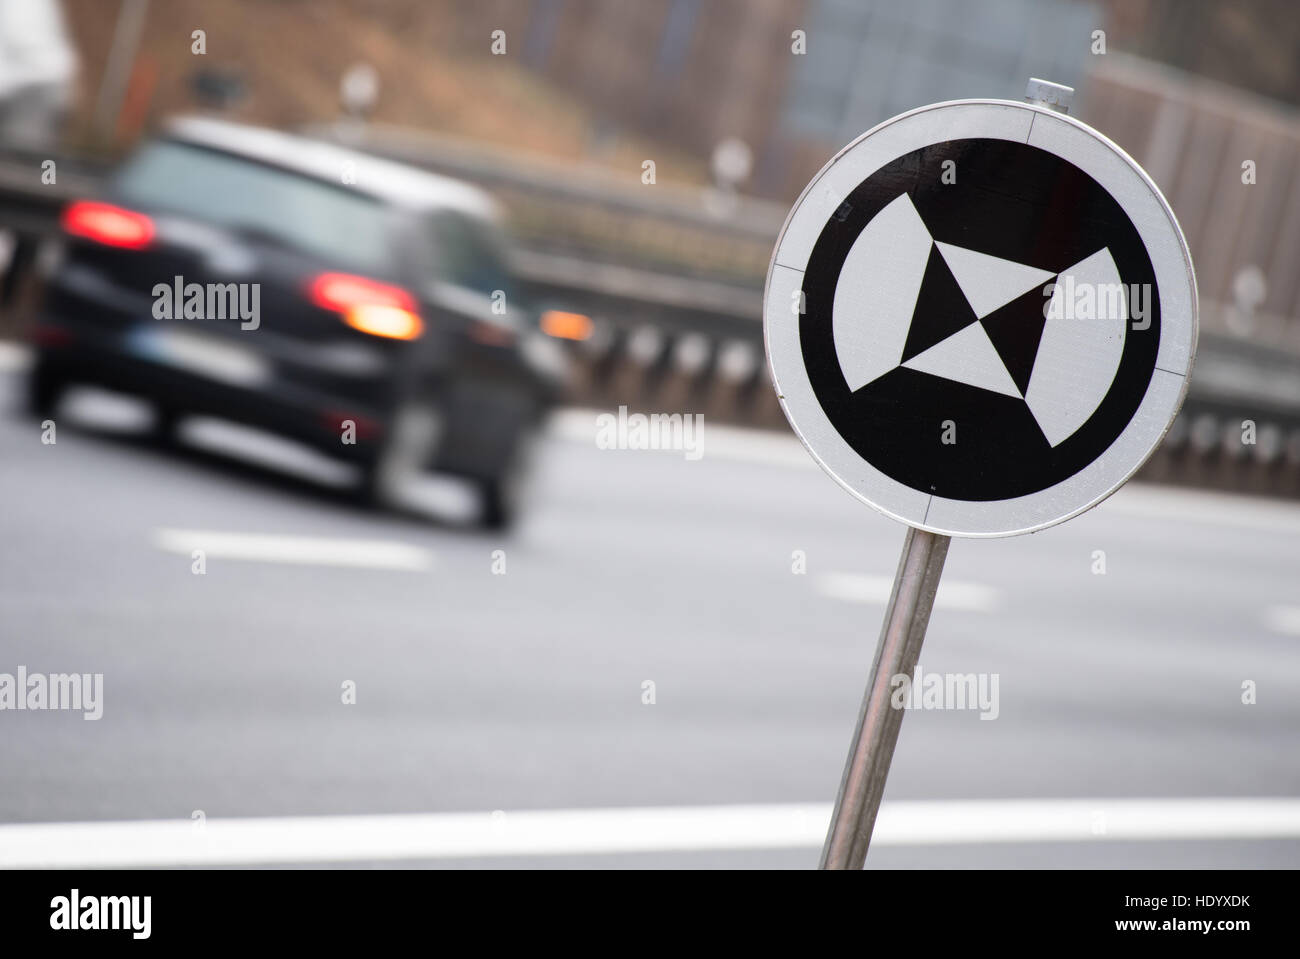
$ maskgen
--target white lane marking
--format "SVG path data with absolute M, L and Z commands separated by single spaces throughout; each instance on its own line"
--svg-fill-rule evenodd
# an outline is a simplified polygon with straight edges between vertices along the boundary
M 815 580 L 816 589 L 825 596 L 849 602 L 873 604 L 884 604 L 888 602 L 892 589 L 892 577 L 836 572 L 822 575 Z M 935 601 L 935 608 L 985 612 L 993 612 L 1000 604 L 1000 592 L 994 588 L 973 582 L 942 580 Z
M 209 819 L 200 826 L 187 820 L 13 824 L 0 826 L 0 868 L 51 868 L 375 861 L 744 849 L 817 848 L 822 844 L 832 809 L 828 803 L 755 805 L 229 819 Z M 1300 838 L 1300 799 L 1225 798 L 1221 799 L 1146 799 L 897 801 L 883 804 L 872 841 L 876 845 L 928 845 L 1035 842 L 1261 839 Z
M 190 555 L 196 549 L 203 549 L 207 557 L 280 563 L 418 571 L 428 570 L 433 564 L 433 554 L 426 549 L 398 542 L 174 529 L 154 530 L 153 544 L 166 551 Z
M 1300 636 L 1300 607 L 1290 606 L 1276 606 L 1266 609 L 1264 616 L 1265 626 L 1272 631 L 1285 634 Z
M 1060 800 L 920 801 L 883 804 L 880 816 L 889 845 L 958 843 L 1189 840 L 1300 838 L 1300 798 L 1128 799 L 1099 798 Z
M 1272 532 L 1300 532 L 1300 505 L 1292 501 L 1228 493 L 1129 483 L 1097 507 L 1101 510 L 1155 520 L 1173 520 L 1186 523 L 1254 529 Z M 815 462 L 799 441 L 788 433 L 743 427 L 718 425 L 706 418 L 702 439 L 703 458 L 815 469 Z M 597 433 L 596 417 L 603 411 L 586 408 L 566 408 L 552 414 L 546 431 L 553 437 L 594 447 Z

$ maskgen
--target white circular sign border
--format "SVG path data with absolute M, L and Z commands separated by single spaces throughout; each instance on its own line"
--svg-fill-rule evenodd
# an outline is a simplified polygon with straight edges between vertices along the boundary
M 784 411 L 794 431 L 819 465 L 852 495 L 897 521 L 937 534 L 975 538 L 995 538 L 1035 532 L 1076 517 L 1110 496 L 1140 469 L 1160 443 L 1185 399 L 1199 331 L 1197 287 L 1190 253 L 1174 213 L 1154 182 L 1124 150 L 1094 129 L 1069 116 L 1036 104 L 992 99 L 968 99 L 931 104 L 891 118 L 862 134 L 828 161 L 804 189 L 783 224 L 769 266 L 764 295 L 764 338 L 770 373 Z M 841 438 L 813 393 L 804 366 L 796 314 L 792 308 L 812 246 L 829 216 L 858 184 L 896 158 L 932 143 L 976 137 L 1028 142 L 1077 166 L 1104 187 L 1128 213 L 1151 259 L 1161 301 L 1161 340 L 1152 379 L 1131 421 L 1100 458 L 1058 484 L 1024 496 L 998 501 L 959 501 L 917 491 L 876 470 Z M 1081 497 L 1086 501 L 1061 512 Z M 1058 144 L 1070 146 L 1069 156 Z

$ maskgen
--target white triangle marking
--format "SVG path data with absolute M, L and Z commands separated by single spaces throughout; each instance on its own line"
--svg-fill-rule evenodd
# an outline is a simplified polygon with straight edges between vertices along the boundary
M 851 247 L 837 280 L 833 304 L 833 335 L 837 357 L 849 389 L 855 391 L 896 368 L 901 361 L 911 319 L 931 251 L 931 238 L 907 193 L 902 193 L 872 219 Z
M 978 318 L 982 318 L 1051 278 L 1056 274 L 1009 260 L 936 241 L 934 242 Z
M 1021 398 L 1021 394 L 980 323 L 974 322 L 904 363 L 904 367 L 1005 395 Z

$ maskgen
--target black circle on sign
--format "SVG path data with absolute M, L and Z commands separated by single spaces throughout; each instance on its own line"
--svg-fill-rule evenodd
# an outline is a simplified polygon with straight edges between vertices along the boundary
M 859 184 L 826 223 L 810 254 L 803 282 L 805 312 L 800 319 L 800 344 L 809 380 L 823 411 L 846 442 L 876 469 L 911 488 L 953 500 L 988 501 L 1015 498 L 1054 486 L 1101 457 L 1134 418 L 1153 375 L 1160 337 L 1160 301 L 1152 264 L 1139 234 L 1120 204 L 1086 173 L 1054 153 L 1011 140 L 973 138 L 936 143 L 896 158 Z M 1110 388 L 1096 410 L 1073 434 L 1053 448 L 1022 398 L 1000 394 L 899 366 L 857 391 L 850 391 L 836 353 L 832 323 L 836 285 L 853 242 L 881 209 L 906 192 L 933 239 L 1058 274 L 1101 249 L 1108 248 L 1126 291 L 1141 283 L 1149 292 L 1149 326 L 1138 331 L 1128 322 L 1120 361 Z M 918 298 L 913 327 L 931 304 L 952 304 L 950 291 L 929 289 L 933 277 L 928 271 Z M 1027 365 L 1006 364 L 1022 390 L 1042 326 L 1023 343 Z M 1038 287 L 1014 303 L 1016 309 L 1041 313 L 1046 301 Z M 942 423 L 955 423 L 955 442 L 943 443 Z M 944 183 L 945 161 L 955 161 L 956 182 Z

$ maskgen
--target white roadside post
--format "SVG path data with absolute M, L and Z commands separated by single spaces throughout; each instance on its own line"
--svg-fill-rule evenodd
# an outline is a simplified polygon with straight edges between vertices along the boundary
M 915 109 L 876 126 L 839 152 L 807 186 L 786 220 L 772 257 L 765 292 L 765 339 L 773 381 L 790 425 L 819 464 L 854 497 L 909 526 L 821 861 L 823 869 L 862 869 L 904 713 L 891 705 L 892 677 L 914 675 L 952 536 L 995 537 L 1035 532 L 1083 513 L 1122 486 L 1150 456 L 1170 426 L 1186 393 L 1197 339 L 1197 294 L 1190 254 L 1173 212 L 1146 173 L 1113 142 L 1067 114 L 1073 89 L 1032 78 L 1025 101 L 957 100 Z

